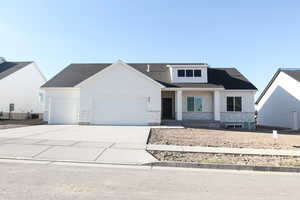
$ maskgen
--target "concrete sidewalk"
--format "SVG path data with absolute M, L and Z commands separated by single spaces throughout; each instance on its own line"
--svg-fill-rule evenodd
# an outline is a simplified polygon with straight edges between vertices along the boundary
M 148 150 L 167 151 L 183 152 L 202 153 L 214 153 L 235 154 L 256 155 L 277 156 L 295 156 L 300 157 L 300 151 L 290 150 L 267 149 L 262 149 L 242 148 L 233 148 L 213 147 L 192 146 L 187 146 L 167 145 L 159 145 L 149 144 L 146 149 Z

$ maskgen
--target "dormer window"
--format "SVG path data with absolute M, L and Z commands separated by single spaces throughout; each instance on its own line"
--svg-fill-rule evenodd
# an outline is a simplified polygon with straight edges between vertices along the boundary
M 178 70 L 177 73 L 178 77 L 185 77 L 185 70 Z
M 170 70 L 170 74 L 172 83 L 207 83 L 208 65 L 206 64 L 198 64 L 192 65 L 194 64 L 189 64 L 185 65 L 183 64 L 181 65 L 167 65 L 167 68 L 168 66 Z
M 193 77 L 193 70 L 186 70 L 186 77 Z
M 177 76 L 180 77 L 201 77 L 202 75 L 201 70 L 196 70 L 188 69 L 186 70 L 182 69 L 178 69 L 177 72 Z
M 201 70 L 194 70 L 194 77 L 201 77 L 202 75 Z

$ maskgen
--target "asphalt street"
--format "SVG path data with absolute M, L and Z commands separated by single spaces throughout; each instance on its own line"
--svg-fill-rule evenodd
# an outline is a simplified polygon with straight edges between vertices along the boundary
M 15 162 L 0 160 L 0 200 L 26 200 L 47 199 L 64 200 L 69 199 L 76 200 L 99 199 L 126 199 L 130 200 L 153 199 L 208 199 L 212 200 L 219 199 L 253 200 L 258 199 L 270 199 L 274 200 L 281 199 L 298 200 L 300 196 L 300 174 L 292 173 L 259 172 L 241 171 L 170 168 L 133 167 L 129 166 L 87 164 L 74 164 L 38 162 Z

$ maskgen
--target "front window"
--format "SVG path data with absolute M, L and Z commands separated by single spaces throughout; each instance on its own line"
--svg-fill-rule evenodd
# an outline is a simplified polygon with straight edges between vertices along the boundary
M 187 111 L 190 112 L 202 112 L 202 98 L 200 97 L 190 96 L 188 97 L 187 98 Z
M 178 77 L 185 77 L 185 70 L 178 70 L 177 73 L 178 73 Z
M 242 110 L 242 97 L 227 97 L 227 111 L 237 112 L 241 112 Z

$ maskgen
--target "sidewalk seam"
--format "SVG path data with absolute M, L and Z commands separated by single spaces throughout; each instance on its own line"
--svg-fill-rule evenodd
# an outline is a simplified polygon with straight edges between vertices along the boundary
M 31 157 L 34 158 L 37 156 L 38 156 L 43 153 L 54 147 L 55 146 L 49 146 L 49 147 L 36 154 Z

